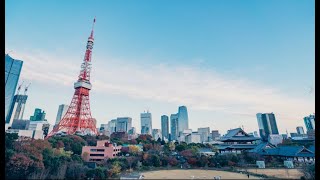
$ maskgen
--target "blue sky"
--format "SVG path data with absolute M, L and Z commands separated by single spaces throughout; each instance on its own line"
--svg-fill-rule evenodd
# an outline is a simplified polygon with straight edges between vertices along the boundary
M 25 112 L 26 118 L 33 114 L 34 108 L 38 107 L 46 110 L 48 121 L 54 123 L 59 104 L 69 104 L 74 93 L 73 84 L 77 77 L 84 54 L 86 41 L 90 33 L 93 16 L 97 17 L 95 29 L 95 42 L 92 59 L 92 80 L 93 88 L 90 95 L 92 113 L 99 125 L 119 116 L 129 116 L 133 118 L 133 124 L 140 130 L 139 113 L 148 108 L 153 116 L 153 128 L 160 128 L 160 115 L 176 113 L 179 105 L 187 105 L 189 113 L 189 126 L 194 130 L 208 126 L 212 129 L 218 129 L 224 134 L 227 129 L 242 126 L 250 132 L 258 129 L 255 114 L 259 112 L 275 112 L 280 132 L 295 131 L 296 126 L 304 125 L 302 117 L 314 112 L 314 93 L 315 59 L 314 36 L 315 23 L 314 1 L 309 0 L 303 1 L 290 0 L 276 1 L 224 1 L 141 1 L 74 1 L 6 0 L 5 24 L 6 50 L 12 57 L 25 61 L 20 79 L 32 83 L 29 89 L 29 97 Z

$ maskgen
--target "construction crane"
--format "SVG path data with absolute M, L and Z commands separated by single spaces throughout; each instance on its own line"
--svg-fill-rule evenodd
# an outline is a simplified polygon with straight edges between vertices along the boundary
M 23 86 L 24 81 L 18 86 L 17 93 L 18 94 L 19 94 L 22 84 Z
M 27 92 L 28 91 L 28 87 L 29 87 L 31 83 L 30 83 L 25 87 L 24 94 L 25 96 Z

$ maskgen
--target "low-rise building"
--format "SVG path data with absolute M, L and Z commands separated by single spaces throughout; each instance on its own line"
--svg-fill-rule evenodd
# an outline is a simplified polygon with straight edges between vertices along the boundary
M 108 140 L 100 140 L 102 141 L 97 141 L 97 145 L 95 146 L 83 146 L 82 149 L 82 153 L 81 155 L 83 160 L 87 162 L 95 162 L 102 161 L 106 159 L 117 157 L 117 156 L 121 151 L 121 147 L 123 146 L 118 146 L 115 144 L 110 143 L 110 141 Z
M 189 134 L 185 136 L 185 142 L 189 144 L 190 143 L 201 143 L 201 135 L 197 133 L 192 133 L 190 134 Z
M 283 160 L 291 160 L 294 162 L 314 162 L 315 160 L 315 146 L 313 145 L 307 148 L 304 146 L 275 146 L 267 142 L 263 142 L 257 146 L 253 149 L 248 152 L 251 153 L 256 153 L 262 156 L 267 157 L 278 157 Z

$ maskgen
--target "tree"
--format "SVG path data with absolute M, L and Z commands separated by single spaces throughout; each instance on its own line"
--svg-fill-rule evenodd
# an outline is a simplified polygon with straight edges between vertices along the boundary
M 130 145 L 128 146 L 129 148 L 129 153 L 134 154 L 132 155 L 137 155 L 139 152 L 139 147 L 138 147 L 134 145 Z
M 178 160 L 174 157 L 169 157 L 168 162 L 171 166 L 176 166 L 178 164 Z
M 114 177 L 118 175 L 121 171 L 121 165 L 120 167 L 119 163 L 114 163 L 116 164 L 113 164 L 111 169 L 110 172 L 112 173 L 112 177 Z
M 175 144 L 171 142 L 170 141 L 169 146 L 170 151 L 174 151 L 175 149 Z
M 193 165 L 193 166 L 196 165 L 197 161 L 197 159 L 195 158 L 188 158 L 187 160 L 188 164 Z
M 84 165 L 80 163 L 70 163 L 68 166 L 65 177 L 67 179 L 84 179 L 88 170 L 89 170 L 86 166 L 82 166 Z
M 16 153 L 18 154 L 14 154 L 10 159 L 9 162 L 6 163 L 6 167 L 5 168 L 6 174 L 5 174 L 7 178 L 5 179 L 23 179 L 30 175 L 30 174 L 34 171 L 39 169 L 35 168 L 35 163 L 32 159 L 21 153 Z
M 180 144 L 176 146 L 175 149 L 179 152 L 180 152 L 186 149 L 187 148 L 186 145 L 184 145 Z
M 188 150 L 184 150 L 180 152 L 181 155 L 188 158 L 189 157 L 195 156 L 194 155 L 194 154 L 192 150 L 190 149 L 186 149 Z
M 158 167 L 160 166 L 160 159 L 158 155 L 153 154 L 151 157 L 152 162 L 153 166 Z

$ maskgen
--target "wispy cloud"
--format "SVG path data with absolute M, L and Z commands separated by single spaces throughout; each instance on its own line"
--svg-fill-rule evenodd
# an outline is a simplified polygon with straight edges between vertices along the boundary
M 299 97 L 289 97 L 286 92 L 280 92 L 277 88 L 249 81 L 240 77 L 234 77 L 210 70 L 205 70 L 197 67 L 179 66 L 171 66 L 163 64 L 153 65 L 135 64 L 128 60 L 99 57 L 94 57 L 93 62 L 92 75 L 92 82 L 94 90 L 100 93 L 116 94 L 138 99 L 149 99 L 164 102 L 187 105 L 190 109 L 197 110 L 220 111 L 226 113 L 242 116 L 253 116 L 258 112 L 276 112 L 278 117 L 282 118 L 284 124 L 294 119 L 301 118 L 305 115 L 314 111 L 314 103 Z M 63 58 L 47 53 L 46 54 L 37 52 L 32 54 L 24 52 L 15 52 L 11 53 L 14 58 L 25 60 L 23 71 L 22 78 L 43 83 L 49 83 L 53 81 L 58 84 L 69 86 L 74 82 L 79 72 L 81 59 L 69 60 L 76 57 Z

